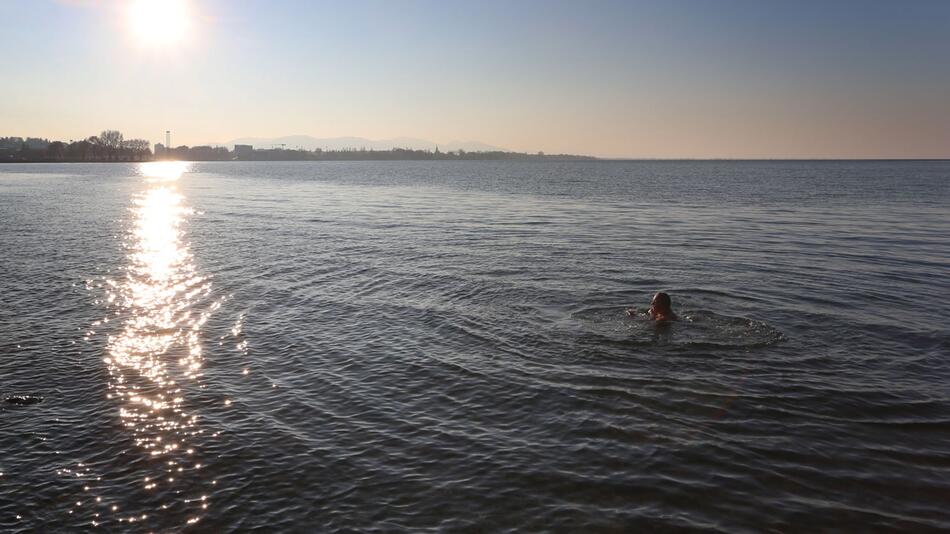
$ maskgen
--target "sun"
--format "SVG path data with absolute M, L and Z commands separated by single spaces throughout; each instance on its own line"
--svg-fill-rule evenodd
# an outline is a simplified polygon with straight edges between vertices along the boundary
M 187 38 L 191 28 L 192 14 L 187 0 L 131 0 L 128 5 L 128 19 L 131 33 L 140 44 L 147 47 L 167 47 L 179 44 Z

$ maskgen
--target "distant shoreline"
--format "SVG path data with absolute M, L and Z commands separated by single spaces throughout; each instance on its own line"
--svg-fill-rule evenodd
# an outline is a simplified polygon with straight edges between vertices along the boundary
M 514 161 L 536 162 L 540 161 L 563 162 L 654 162 L 658 163 L 693 162 L 751 162 L 922 162 L 949 162 L 950 157 L 942 158 L 611 158 L 567 155 L 563 156 L 551 155 L 552 156 L 506 157 L 497 158 L 481 157 L 443 159 L 425 158 L 377 158 L 277 159 L 179 159 L 157 158 L 134 160 L 48 160 L 44 159 L 22 160 L 0 160 L 0 165 L 7 164 L 119 164 L 173 161 L 184 161 L 198 163 L 217 162 L 222 163 L 275 162 L 317 162 L 404 161 Z
M 665 163 L 686 162 L 734 162 L 738 163 L 773 162 L 930 162 L 950 162 L 950 157 L 946 158 L 770 158 L 747 159 L 739 158 L 606 158 L 583 156 L 560 157 L 554 156 L 546 156 L 542 158 L 475 158 L 453 159 L 402 158 L 330 159 L 261 159 L 239 160 L 203 159 L 170 159 L 158 158 L 139 160 L 0 160 L 0 165 L 9 164 L 120 164 L 171 161 L 182 161 L 202 163 L 295 162 L 346 162 L 379 161 L 393 162 L 400 161 L 512 161 L 535 162 L 541 161 L 560 162 L 647 162 Z
M 231 150 L 224 146 L 201 145 L 197 146 L 182 145 L 175 147 L 158 143 L 152 148 L 151 143 L 143 139 L 126 139 L 119 130 L 104 130 L 99 135 L 76 141 L 65 142 L 33 137 L 0 137 L 0 162 L 36 163 L 97 162 L 136 162 L 160 160 L 195 161 L 333 161 L 450 160 L 554 160 L 559 161 L 592 160 L 597 158 L 581 155 L 514 152 L 501 149 L 467 151 L 461 148 L 443 152 L 436 146 L 434 150 L 397 147 L 382 149 L 349 147 L 336 149 L 289 149 L 285 147 L 257 148 L 250 144 L 234 144 Z
M 950 156 L 926 157 L 771 157 L 749 158 L 717 157 L 616 157 L 569 154 L 555 154 L 516 152 L 503 149 L 484 149 L 468 151 L 461 149 L 446 151 L 395 147 L 383 149 L 356 147 L 329 149 L 313 149 L 277 147 L 257 148 L 250 144 L 234 144 L 232 149 L 218 145 L 180 146 L 174 147 L 157 144 L 153 148 L 148 141 L 141 139 L 125 139 L 122 133 L 116 130 L 104 130 L 100 135 L 77 141 L 63 142 L 40 138 L 0 137 L 0 163 L 120 163 L 168 160 L 198 162 L 223 161 L 550 161 L 709 162 L 802 162 L 923 161 L 949 161 Z
M 224 161 L 431 161 L 589 161 L 599 159 L 584 155 L 505 152 L 500 151 L 488 152 L 446 152 L 402 149 L 382 150 L 356 150 L 314 151 L 283 149 L 253 149 L 229 151 L 222 147 L 180 147 L 169 149 L 158 146 L 155 154 L 141 152 L 136 154 L 108 153 L 83 157 L 52 157 L 40 150 L 0 154 L 0 163 L 130 163 L 154 161 L 188 161 L 201 162 Z

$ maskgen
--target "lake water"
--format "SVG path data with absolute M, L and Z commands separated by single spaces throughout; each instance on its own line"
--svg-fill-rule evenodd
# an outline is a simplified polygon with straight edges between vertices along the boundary
M 190 165 L 83 164 L 0 165 L 0 397 L 34 394 L 35 405 L 0 404 L 0 531 L 85 530 L 97 525 L 108 531 L 342 530 L 605 531 L 702 529 L 731 531 L 905 530 L 950 528 L 950 162 L 597 162 L 430 162 L 198 163 Z M 628 306 L 646 307 L 654 291 L 668 290 L 681 320 L 666 327 L 623 314 Z

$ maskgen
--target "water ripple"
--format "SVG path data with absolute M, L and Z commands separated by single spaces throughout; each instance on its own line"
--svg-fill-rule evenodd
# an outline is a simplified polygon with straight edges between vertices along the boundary
M 11 165 L 0 170 L 1 275 L 0 398 L 37 394 L 40 403 L 0 402 L 0 506 L 0 531 L 62 530 L 183 531 L 287 530 L 662 531 L 949 530 L 950 424 L 948 302 L 947 162 L 890 162 L 286 163 L 197 163 L 186 173 L 169 164 L 142 173 L 135 165 Z M 681 320 L 665 327 L 623 313 L 627 307 L 644 307 L 657 289 L 670 292 Z

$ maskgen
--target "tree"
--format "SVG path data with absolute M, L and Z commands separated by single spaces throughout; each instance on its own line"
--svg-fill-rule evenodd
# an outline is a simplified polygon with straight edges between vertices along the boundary
M 102 140 L 97 136 L 92 136 L 87 139 L 89 145 L 88 158 L 92 160 L 103 160 L 107 152 L 106 148 Z
M 150 144 L 147 140 L 139 139 L 130 139 L 122 142 L 122 145 L 124 156 L 132 160 L 139 160 L 148 159 L 151 155 Z
M 123 135 L 118 130 L 104 130 L 99 136 L 99 140 L 110 160 L 115 159 L 123 145 Z
M 47 158 L 51 160 L 61 160 L 65 159 L 67 146 L 66 144 L 60 141 L 54 141 L 48 145 L 47 150 Z
M 89 159 L 91 148 L 89 141 L 85 140 L 71 142 L 66 148 L 66 157 L 71 160 L 78 161 L 85 161 Z

